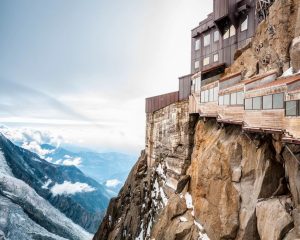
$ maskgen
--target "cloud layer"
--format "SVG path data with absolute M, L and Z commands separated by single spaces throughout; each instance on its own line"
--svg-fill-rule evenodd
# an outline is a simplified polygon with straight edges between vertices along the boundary
M 152 1 L 140 0 L 122 1 L 124 0 L 108 1 L 54 0 L 48 1 L 24 0 L 1 0 L 0 5 L 0 116 L 0 121 L 10 126 L 43 128 L 74 142 L 84 146 L 106 151 L 111 150 L 118 150 L 138 153 L 144 146 L 145 121 L 144 98 L 178 89 L 178 77 L 190 73 L 190 30 L 211 11 L 213 4 L 211 0 L 192 0 L 188 1 L 176 0 Z M 29 140 L 27 146 L 34 147 Z
M 60 184 L 56 183 L 50 190 L 54 196 L 59 195 L 73 195 L 77 193 L 88 192 L 92 192 L 96 190 L 96 189 L 92 187 L 85 183 L 75 182 L 77 183 L 72 183 L 68 181 L 64 181 L 64 183 Z

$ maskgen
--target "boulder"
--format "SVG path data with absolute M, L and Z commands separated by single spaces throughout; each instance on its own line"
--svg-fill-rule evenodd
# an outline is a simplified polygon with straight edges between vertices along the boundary
M 300 70 L 300 36 L 295 38 L 294 38 L 291 45 L 290 52 L 291 65 L 292 65 L 294 72 L 299 72 Z
M 293 220 L 289 213 L 287 213 L 285 206 L 291 203 L 291 199 L 287 197 L 282 197 L 276 198 L 266 200 L 258 203 L 256 207 L 257 226 L 259 235 L 261 240 L 279 240 L 283 238 L 293 227 Z

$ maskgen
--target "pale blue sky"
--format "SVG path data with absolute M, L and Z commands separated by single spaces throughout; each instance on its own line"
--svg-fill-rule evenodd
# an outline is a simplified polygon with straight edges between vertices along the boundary
M 49 130 L 61 135 L 71 142 L 100 150 L 116 150 L 136 152 L 144 147 L 145 118 L 144 111 L 144 98 L 150 96 L 176 90 L 178 86 L 178 77 L 190 72 L 190 30 L 212 10 L 212 0 L 118 0 L 112 1 L 100 0 L 0 0 L 0 122 L 10 126 L 26 126 Z

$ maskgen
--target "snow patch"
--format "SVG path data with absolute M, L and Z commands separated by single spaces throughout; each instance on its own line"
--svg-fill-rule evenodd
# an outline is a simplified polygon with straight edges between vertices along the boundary
M 140 229 L 141 227 L 141 231 L 139 235 L 135 240 L 144 240 L 144 230 L 143 225 L 144 225 L 142 221 L 141 225 Z
M 49 185 L 53 182 L 52 181 L 51 179 L 48 179 L 42 186 L 41 188 L 44 189 L 48 189 Z
M 175 192 L 177 188 L 178 187 L 174 185 L 171 181 L 167 180 L 166 183 L 167 186 L 171 188 L 172 188 Z
M 168 203 L 168 198 L 166 196 L 164 191 L 162 187 L 159 188 L 161 197 L 164 205 L 165 207 Z
M 158 204 L 157 198 L 158 200 L 159 198 L 159 194 L 162 200 L 162 203 L 160 203 L 164 206 L 166 206 L 168 202 L 168 198 L 166 196 L 164 191 L 162 187 L 160 187 L 158 182 L 156 178 L 153 186 L 153 189 L 151 193 L 151 196 L 153 200 L 154 205 L 157 206 Z
M 188 220 L 184 217 L 180 217 L 180 222 L 187 222 Z
M 286 77 L 290 76 L 294 74 L 293 69 L 292 67 L 288 69 L 282 74 L 282 77 Z
M 198 227 L 199 231 L 199 235 L 198 240 L 210 240 L 207 234 L 202 232 L 204 231 L 204 227 L 201 224 L 194 220 L 194 224 Z M 187 193 L 184 195 L 186 201 L 186 204 L 188 209 L 192 209 L 192 216 L 194 216 L 194 207 L 192 197 L 190 193 L 189 192 L 185 192 Z M 180 195 L 181 199 L 183 196 L 183 195 Z
M 77 183 L 72 183 L 68 181 L 64 181 L 64 183 L 60 184 L 56 183 L 51 189 L 51 191 L 54 196 L 59 195 L 73 195 L 77 193 L 86 192 L 92 192 L 96 190 L 96 189 L 92 187 L 85 183 L 75 182 Z
M 190 193 L 187 192 L 185 195 L 186 204 L 188 209 L 193 209 L 194 208 L 192 200 L 192 195 L 191 197 Z
M 156 172 L 160 175 L 164 175 L 164 171 L 161 164 L 160 163 L 156 169 Z

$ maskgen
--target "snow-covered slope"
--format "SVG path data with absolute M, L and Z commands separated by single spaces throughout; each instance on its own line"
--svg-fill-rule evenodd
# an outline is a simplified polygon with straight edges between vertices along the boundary
M 92 235 L 77 224 L 83 225 L 87 229 L 91 229 L 99 223 L 108 200 L 108 197 L 106 193 L 97 182 L 85 176 L 81 171 L 74 167 L 58 166 L 50 163 L 40 158 L 35 154 L 14 145 L 0 133 L 0 240 L 3 235 L 7 239 L 56 239 L 85 240 L 91 239 Z M 101 200 L 97 200 L 99 196 Z
M 38 195 L 30 186 L 21 180 L 14 177 L 12 172 L 6 161 L 3 152 L 0 152 L 0 232 L 0 236 L 3 235 L 8 239 L 37 239 L 37 236 L 49 239 L 72 239 L 77 240 L 86 239 L 90 239 L 91 235 L 82 228 L 75 224 L 63 214 L 43 198 Z

